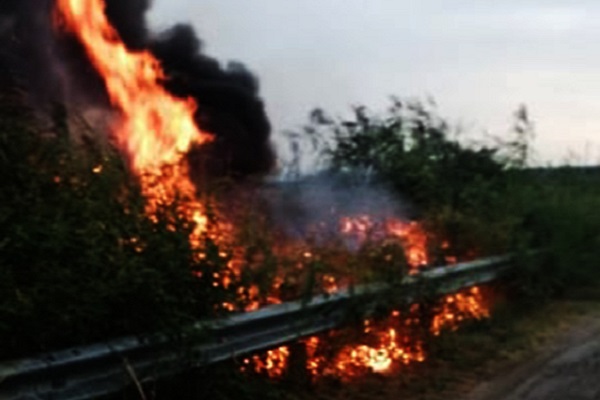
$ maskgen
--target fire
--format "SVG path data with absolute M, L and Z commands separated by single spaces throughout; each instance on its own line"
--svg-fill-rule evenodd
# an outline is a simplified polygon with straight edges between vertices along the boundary
M 158 60 L 148 51 L 129 51 L 105 15 L 105 4 L 103 0 L 57 0 L 57 5 L 63 22 L 67 29 L 75 33 L 84 46 L 91 61 L 103 78 L 113 105 L 123 113 L 122 119 L 116 131 L 117 137 L 132 158 L 132 163 L 135 170 L 141 172 L 156 171 L 165 165 L 176 165 L 193 144 L 199 144 L 209 141 L 211 136 L 198 129 L 193 118 L 197 106 L 192 99 L 183 100 L 173 97 L 159 83 L 166 78 Z
M 415 221 L 406 222 L 395 219 L 391 219 L 386 222 L 387 233 L 401 240 L 405 246 L 406 255 L 408 264 L 412 267 L 415 268 L 429 264 L 429 260 L 427 247 L 428 239 L 426 232 L 423 230 L 422 226 Z
M 423 362 L 426 358 L 419 342 L 412 344 L 410 338 L 399 335 L 397 328 L 392 327 L 375 332 L 377 343 L 372 345 L 363 344 L 346 346 L 338 355 L 334 370 L 326 371 L 327 373 L 349 377 L 359 374 L 363 371 L 369 371 L 375 373 L 385 373 L 390 371 L 395 363 L 406 365 L 416 362 Z M 365 321 L 366 326 L 369 321 Z
M 340 232 L 344 235 L 353 239 L 357 244 L 361 245 L 370 240 L 380 241 L 386 238 L 393 238 L 399 240 L 402 244 L 404 248 L 408 264 L 413 270 L 429 264 L 428 250 L 428 236 L 420 224 L 415 221 L 406 221 L 389 217 L 378 221 L 369 215 L 359 215 L 350 217 L 342 217 L 340 220 Z
M 174 212 L 167 215 L 167 229 L 176 230 L 183 222 L 190 229 L 189 240 L 197 261 L 206 259 L 205 244 L 207 238 L 228 251 L 219 253 L 226 266 L 220 273 L 213 275 L 213 286 L 227 288 L 240 277 L 243 254 L 231 245 L 234 227 L 222 217 L 209 219 L 207 209 L 208 200 L 200 198 L 190 175 L 189 167 L 185 156 L 192 147 L 204 144 L 212 140 L 212 135 L 199 129 L 193 119 L 198 107 L 194 100 L 177 98 L 167 92 L 161 84 L 166 77 L 159 61 L 148 51 L 132 51 L 127 48 L 106 16 L 104 0 L 57 0 L 58 23 L 67 30 L 75 34 L 85 49 L 91 62 L 103 79 L 113 107 L 120 112 L 120 118 L 112 128 L 118 147 L 128 158 L 130 167 L 139 179 L 141 190 L 146 202 L 145 211 L 150 220 L 157 222 L 165 209 Z M 246 293 L 240 293 L 241 303 L 247 303 L 246 311 L 260 307 L 256 288 L 251 287 Z M 233 303 L 222 303 L 214 308 L 235 312 L 239 308 Z M 215 215 L 218 211 L 213 207 L 211 211 Z M 93 171 L 101 172 L 101 166 Z M 202 272 L 197 272 L 198 277 L 202 276 Z
M 489 308 L 484 304 L 481 292 L 478 287 L 472 287 L 469 291 L 446 296 L 442 302 L 441 311 L 434 316 L 431 329 L 432 333 L 437 336 L 445 329 L 449 329 L 453 330 L 457 329 L 460 323 L 469 318 L 482 319 L 490 317 Z
M 288 347 L 284 346 L 268 351 L 265 357 L 255 356 L 251 359 L 244 360 L 244 369 L 251 365 L 253 371 L 260 374 L 264 373 L 273 378 L 283 376 L 286 370 L 290 353 Z
M 132 169 L 140 178 L 143 193 L 147 200 L 147 212 L 152 218 L 161 207 L 173 205 L 177 199 L 179 217 L 196 225 L 189 240 L 196 243 L 207 228 L 208 221 L 203 206 L 196 198 L 196 190 L 190 178 L 184 155 L 195 145 L 200 145 L 211 140 L 212 136 L 197 127 L 193 117 L 198 105 L 191 99 L 180 99 L 169 94 L 160 83 L 166 78 L 164 72 L 158 60 L 148 51 L 132 51 L 127 48 L 105 14 L 105 4 L 103 0 L 56 0 L 61 24 L 69 31 L 75 34 L 84 47 L 91 62 L 103 79 L 112 104 L 121 114 L 118 122 L 113 128 L 118 145 L 129 157 Z
M 233 226 L 222 221 L 216 224 L 209 220 L 205 204 L 199 197 L 185 157 L 192 147 L 204 144 L 212 140 L 214 136 L 199 129 L 194 118 L 198 105 L 191 99 L 182 99 L 169 94 L 161 84 L 167 79 L 159 61 L 148 51 L 133 51 L 128 49 L 106 16 L 104 0 L 56 0 L 59 23 L 78 38 L 85 49 L 91 62 L 103 79 L 112 105 L 121 115 L 113 130 L 119 148 L 127 155 L 133 172 L 138 176 L 143 194 L 146 200 L 146 213 L 151 220 L 158 222 L 161 211 L 167 208 L 175 209 L 176 217 L 190 225 L 190 242 L 200 260 L 206 257 L 202 248 L 204 238 L 209 238 L 220 244 L 227 238 L 232 237 Z M 396 364 L 406 364 L 423 361 L 425 357 L 421 344 L 405 333 L 407 327 L 417 323 L 417 317 L 411 314 L 402 317 L 395 311 L 384 325 L 366 321 L 363 334 L 372 341 L 344 347 L 330 360 L 318 353 L 323 344 L 317 337 L 306 339 L 309 356 L 308 369 L 316 376 L 327 375 L 350 376 L 356 371 L 363 369 L 378 373 L 389 371 Z M 360 245 L 372 240 L 395 238 L 403 245 L 408 263 L 413 270 L 429 264 L 427 248 L 428 237 L 419 224 L 390 218 L 377 222 L 368 215 L 340 218 L 340 232 Z M 476 288 L 469 292 L 446 297 L 441 310 L 433 319 L 430 330 L 437 335 L 444 329 L 454 329 L 460 321 L 469 318 L 482 318 L 488 315 Z M 227 288 L 240 277 L 245 253 L 240 249 L 231 247 L 219 254 L 227 266 L 226 270 L 213 273 L 214 285 Z M 279 276 L 274 279 L 270 294 L 262 297 L 257 284 L 238 289 L 237 293 L 246 311 L 255 310 L 265 303 L 276 303 L 281 301 L 277 294 L 285 279 Z M 252 364 L 256 372 L 265 372 L 272 376 L 280 376 L 284 373 L 290 353 L 286 346 L 268 352 L 266 356 L 246 360 L 245 364 Z M 325 292 L 332 293 L 339 289 L 340 284 L 334 275 L 323 274 L 322 285 Z M 316 258 L 311 249 L 305 249 L 301 257 L 306 263 Z M 137 251 L 144 251 L 144 245 L 135 238 L 129 238 Z M 239 309 L 235 303 L 223 303 L 218 306 L 231 311 Z M 177 220 L 170 221 L 169 229 L 177 229 Z M 94 173 L 102 173 L 102 165 L 93 168 Z
M 336 351 L 333 355 L 325 356 L 323 350 L 337 340 L 323 340 L 316 336 L 304 340 L 308 353 L 307 369 L 315 379 L 326 376 L 334 376 L 347 380 L 368 372 L 380 374 L 388 373 L 404 365 L 424 362 L 426 358 L 422 333 L 423 325 L 429 333 L 437 336 L 444 330 L 456 330 L 462 322 L 469 320 L 479 320 L 489 317 L 489 309 L 485 305 L 481 291 L 477 286 L 458 293 L 445 296 L 440 302 L 440 306 L 430 322 L 421 321 L 420 306 L 416 304 L 411 306 L 405 313 L 394 311 L 385 319 L 380 321 L 365 320 L 358 343 L 346 345 Z M 268 351 L 264 356 L 257 356 L 244 360 L 245 365 L 254 365 L 253 371 L 262 373 L 272 378 L 279 378 L 285 374 L 290 352 L 288 346 Z

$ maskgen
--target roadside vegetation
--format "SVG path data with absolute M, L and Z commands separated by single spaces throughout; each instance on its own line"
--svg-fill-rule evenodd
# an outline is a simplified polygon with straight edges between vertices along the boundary
M 427 103 L 409 102 L 393 99 L 389 110 L 381 114 L 373 113 L 363 107 L 355 107 L 352 118 L 338 119 L 327 116 L 322 110 L 315 110 L 311 115 L 309 123 L 297 137 L 309 137 L 322 154 L 322 162 L 341 174 L 362 175 L 371 181 L 380 182 L 393 190 L 399 201 L 417 204 L 418 219 L 424 223 L 431 234 L 450 243 L 449 249 L 461 259 L 465 259 L 509 252 L 520 254 L 523 265 L 515 270 L 514 290 L 535 301 L 597 284 L 600 273 L 596 260 L 600 254 L 600 212 L 600 167 L 567 166 L 548 168 L 530 166 L 534 126 L 524 105 L 515 111 L 513 127 L 506 136 L 495 138 L 486 144 L 468 146 L 460 141 L 460 134 L 436 113 L 435 106 Z
M 262 296 L 266 296 L 278 263 L 294 265 L 294 260 L 278 259 L 271 249 L 272 238 L 263 225 L 250 221 L 240 238 L 249 271 L 231 285 L 214 287 L 212 276 L 228 264 L 217 244 L 206 238 L 205 257 L 197 258 L 188 241 L 190 226 L 171 209 L 160 210 L 158 222 L 148 220 L 139 187 L 118 153 L 110 146 L 70 132 L 68 113 L 58 104 L 43 123 L 23 102 L 17 90 L 5 90 L 0 97 L 0 264 L 0 359 L 14 358 L 68 346 L 73 346 L 123 335 L 150 332 L 173 332 L 195 321 L 222 315 L 214 305 L 232 301 L 251 282 Z M 463 260 L 511 252 L 517 254 L 518 267 L 504 286 L 510 302 L 537 307 L 551 298 L 596 297 L 600 286 L 600 169 L 590 167 L 530 168 L 529 163 L 533 125 L 524 107 L 517 110 L 511 135 L 484 146 L 466 146 L 431 105 L 393 100 L 390 109 L 380 115 L 358 106 L 350 119 L 331 118 L 322 111 L 313 111 L 308 125 L 297 136 L 312 139 L 330 171 L 341 176 L 360 176 L 375 185 L 386 186 L 399 201 L 411 204 L 417 218 L 438 245 L 434 251 Z M 315 249 L 322 257 L 311 259 L 307 275 L 286 280 L 291 298 L 313 294 L 317 275 L 336 270 L 336 263 L 385 263 L 382 254 L 373 251 L 360 253 L 353 261 L 334 249 Z M 473 327 L 483 337 L 496 335 L 494 322 Z M 374 277 L 388 276 L 390 269 L 406 267 L 404 260 L 375 273 Z M 444 359 L 444 340 L 435 345 Z

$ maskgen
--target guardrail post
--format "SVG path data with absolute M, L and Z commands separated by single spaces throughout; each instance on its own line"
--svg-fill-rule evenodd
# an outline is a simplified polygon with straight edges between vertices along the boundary
M 288 366 L 286 373 L 286 379 L 292 386 L 304 389 L 310 386 L 311 382 L 311 378 L 307 368 L 308 362 L 308 356 L 306 343 L 303 341 L 298 341 L 289 345 L 289 352 L 290 350 Z

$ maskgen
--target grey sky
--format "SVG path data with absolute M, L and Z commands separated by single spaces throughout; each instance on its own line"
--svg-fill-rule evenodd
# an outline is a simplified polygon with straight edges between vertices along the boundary
M 484 130 L 497 135 L 505 134 L 511 122 L 511 114 L 521 102 L 528 105 L 537 127 L 536 147 L 539 162 L 561 163 L 571 153 L 577 154 L 579 161 L 600 162 L 600 44 L 600 3 L 596 0 L 563 1 L 553 0 L 411 0 L 155 0 L 151 19 L 154 26 L 160 28 L 179 22 L 193 23 L 205 43 L 206 52 L 222 60 L 240 60 L 258 74 L 270 117 L 273 123 L 275 137 L 282 130 L 297 127 L 306 120 L 307 112 L 318 105 L 335 114 L 343 114 L 352 104 L 365 104 L 374 110 L 384 108 L 390 95 L 405 97 L 434 97 L 443 116 L 470 129 L 476 136 Z

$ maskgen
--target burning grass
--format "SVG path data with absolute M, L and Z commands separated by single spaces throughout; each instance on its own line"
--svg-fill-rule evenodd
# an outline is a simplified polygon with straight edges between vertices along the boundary
M 390 374 L 401 370 L 404 366 L 423 362 L 427 359 L 426 350 L 431 337 L 439 336 L 442 332 L 457 330 L 465 321 L 486 319 L 490 316 L 490 310 L 479 287 L 474 287 L 455 294 L 448 295 L 430 304 L 410 304 L 403 310 L 393 310 L 384 317 L 375 317 L 363 320 L 360 328 L 348 328 L 335 331 L 319 336 L 313 336 L 302 341 L 306 352 L 305 367 L 314 381 L 333 377 L 347 382 L 369 374 Z M 284 346 L 244 360 L 242 370 L 277 379 L 284 377 L 289 373 L 290 356 L 292 351 L 290 347 Z
M 334 399 L 357 400 L 377 398 L 384 399 L 434 400 L 442 398 L 465 399 L 476 386 L 512 371 L 523 362 L 529 362 L 558 337 L 582 323 L 588 326 L 590 320 L 597 320 L 599 310 L 598 302 L 561 300 L 526 308 L 507 299 L 503 288 L 487 288 L 482 288 L 494 301 L 490 318 L 465 324 L 457 331 L 445 330 L 428 342 L 426 347 L 427 361 L 404 365 L 385 374 L 367 372 L 349 380 L 328 376 L 308 384 L 297 376 L 280 379 L 274 379 L 240 373 L 233 363 L 215 366 L 207 370 L 197 371 L 173 382 L 148 389 L 148 393 L 156 393 L 156 398 L 166 398 L 195 399 L 208 396 L 226 399 L 244 398 L 249 399 L 285 399 L 289 400 L 312 399 Z M 133 390 L 130 395 L 118 398 L 136 399 L 140 396 Z

